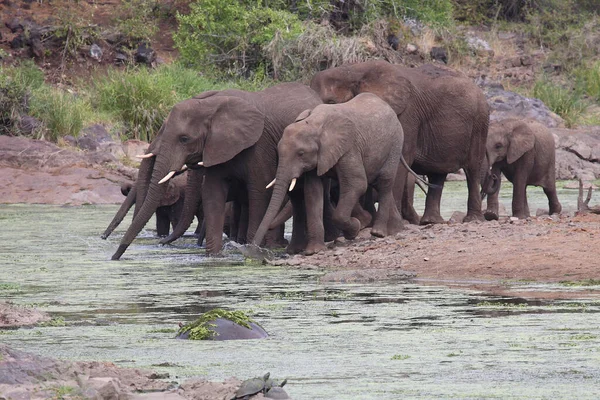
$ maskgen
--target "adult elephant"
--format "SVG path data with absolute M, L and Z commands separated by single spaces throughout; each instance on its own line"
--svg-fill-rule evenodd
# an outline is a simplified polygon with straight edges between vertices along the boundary
M 221 251 L 225 209 L 229 184 L 233 181 L 241 182 L 247 190 L 249 203 L 247 238 L 251 241 L 269 204 L 270 192 L 265 188 L 276 172 L 276 147 L 285 127 L 294 121 L 298 114 L 308 108 L 313 108 L 321 102 L 317 94 L 308 87 L 297 83 L 283 83 L 258 92 L 250 92 L 238 90 L 209 91 L 175 105 L 163 124 L 161 131 L 151 144 L 145 157 L 152 162 L 145 175 L 140 172 L 139 180 L 141 191 L 147 192 L 142 205 L 112 258 L 118 260 L 151 216 L 165 189 L 165 183 L 178 171 L 187 166 L 202 164 L 205 168 L 202 199 L 206 228 L 206 254 L 216 254 Z
M 178 224 L 182 215 L 185 201 L 185 191 L 187 179 L 185 174 L 180 174 L 172 179 L 169 183 L 166 190 L 155 211 L 156 215 L 156 224 L 157 236 L 162 237 L 168 236 L 171 225 L 174 229 Z M 136 202 L 137 194 L 137 185 L 128 182 L 121 185 L 121 192 L 126 197 L 109 225 L 101 236 L 102 239 L 106 239 L 118 226 Z M 197 202 L 188 225 L 191 225 L 194 215 L 198 218 L 199 227 L 203 219 L 202 210 Z
M 408 68 L 381 61 L 370 61 L 350 65 L 346 65 L 318 72 L 312 79 L 311 86 L 320 96 L 324 103 L 343 103 L 363 92 L 370 92 L 376 94 L 388 103 L 396 113 L 403 127 L 405 136 L 403 156 L 417 174 L 427 175 L 431 184 L 428 190 L 424 215 L 419 219 L 405 190 L 408 171 L 403 166 L 399 167 L 394 190 L 395 200 L 405 219 L 412 223 L 440 223 L 444 221 L 440 213 L 440 204 L 443 187 L 447 174 L 463 168 L 466 174 L 468 187 L 468 211 L 464 221 L 483 220 L 480 191 L 480 168 L 484 157 L 489 118 L 489 108 L 484 94 L 471 80 L 455 71 L 433 65 L 425 65 L 418 68 Z
M 491 123 L 487 143 L 487 163 L 491 165 L 481 192 L 488 193 L 487 209 L 484 217 L 489 220 L 498 219 L 498 198 L 500 186 L 500 176 L 502 172 L 513 185 L 512 216 L 522 219 L 529 217 L 530 213 L 527 201 L 526 191 L 527 185 L 541 186 L 548 199 L 550 214 L 560 213 L 562 208 L 557 196 L 555 180 L 555 142 L 552 133 L 543 125 L 533 120 L 527 120 L 513 118 L 509 118 Z

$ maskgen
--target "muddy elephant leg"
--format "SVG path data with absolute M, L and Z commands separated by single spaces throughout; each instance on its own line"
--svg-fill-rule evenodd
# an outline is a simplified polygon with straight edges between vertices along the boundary
M 322 178 L 323 192 L 323 212 L 324 238 L 325 242 L 329 242 L 335 240 L 341 235 L 341 231 L 337 228 L 333 222 L 333 217 L 334 207 L 331 201 L 331 178 Z
M 323 203 L 324 189 L 323 184 L 321 179 L 313 173 L 309 173 L 305 175 L 304 184 L 304 194 L 306 213 L 306 223 L 307 245 L 305 251 L 305 255 L 311 255 L 326 249 L 325 242 L 325 233 L 323 221 L 324 209 L 324 201 Z
M 354 207 L 362 195 L 366 192 L 368 184 L 364 169 L 356 167 L 357 161 L 351 158 L 347 158 L 338 162 L 337 172 L 340 190 L 339 200 L 333 215 L 333 221 L 342 231 L 346 239 L 354 239 L 358 234 L 361 228 L 360 221 L 351 216 Z
M 240 209 L 239 219 L 237 225 L 238 225 L 237 232 L 236 241 L 241 244 L 246 244 L 248 241 L 247 236 L 248 228 L 249 210 L 247 204 L 241 204 Z
M 292 212 L 293 216 L 292 225 L 292 237 L 286 249 L 287 254 L 298 254 L 305 250 L 308 240 L 306 234 L 306 216 L 304 200 L 304 192 L 298 188 L 297 189 L 289 193 L 290 202 L 292 203 Z
M 156 228 L 158 237 L 165 237 L 169 235 L 170 225 L 170 215 L 169 206 L 159 207 L 156 210 Z
M 480 221 L 484 220 L 482 209 L 481 186 L 481 164 L 479 164 L 474 167 L 464 168 L 468 189 L 468 207 L 467 214 L 462 222 Z M 500 179 L 500 174 L 498 171 L 498 179 Z
M 228 183 L 217 174 L 208 174 L 207 172 L 202 190 L 202 201 L 206 226 L 206 251 L 207 255 L 215 255 L 221 252 L 223 244 L 222 239 L 225 215 L 225 208 L 227 197 Z
M 413 206 L 414 192 L 414 177 L 408 173 L 408 172 L 401 164 L 398 169 L 396 180 L 394 187 L 394 196 L 398 209 L 405 220 L 412 224 L 418 225 L 420 221 L 420 218 Z
M 440 213 L 441 198 L 443 189 L 447 174 L 441 173 L 431 173 L 427 174 L 429 183 L 437 186 L 429 186 L 427 192 L 424 213 L 420 221 L 420 225 L 443 223 L 445 222 Z
M 226 222 L 224 231 L 227 235 L 229 239 L 237 242 L 239 233 L 240 232 L 239 225 L 240 218 L 241 214 L 241 204 L 236 201 L 231 201 L 233 202 L 228 202 L 226 207 L 228 218 L 226 216 L 226 221 L 229 220 L 228 224 Z
M 394 177 L 383 177 L 379 177 L 377 189 L 379 194 L 379 205 L 371 233 L 373 236 L 380 237 L 384 237 L 388 235 L 398 233 L 402 228 L 402 223 L 400 215 L 397 209 L 393 195 L 393 185 Z
M 560 214 L 562 210 L 562 207 L 558 199 L 555 184 L 553 181 L 550 186 L 543 188 L 544 192 L 548 199 L 549 205 L 549 215 L 556 214 Z
M 197 244 L 200 248 L 201 247 L 205 239 L 206 235 L 206 225 L 204 217 L 203 219 L 198 221 L 197 238 Z
M 248 225 L 246 238 L 247 242 L 252 242 L 256 232 L 265 214 L 269 204 L 269 197 L 265 188 L 266 184 L 259 185 L 252 183 L 247 183 L 248 197 Z M 276 240 L 276 231 L 270 228 L 265 235 L 265 247 L 278 247 Z
M 521 173 L 516 173 L 513 178 L 513 188 L 512 211 L 512 215 L 520 219 L 524 219 L 529 216 L 526 196 L 527 180 L 527 176 Z
M 373 220 L 373 216 L 369 212 L 365 210 L 361 204 L 360 200 L 354 207 L 352 211 L 352 217 L 358 219 L 361 224 L 361 229 L 371 226 L 372 226 Z

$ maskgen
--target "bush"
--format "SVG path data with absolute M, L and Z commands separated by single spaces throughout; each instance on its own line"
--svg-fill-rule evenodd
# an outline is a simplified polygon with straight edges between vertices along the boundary
M 44 77 L 43 73 L 32 61 L 28 60 L 13 67 L 4 67 L 0 66 L 0 134 L 6 134 L 13 135 L 18 134 L 17 124 L 21 116 L 29 113 L 29 105 L 32 92 L 43 85 Z
M 117 30 L 131 42 L 148 41 L 159 30 L 155 19 L 154 11 L 158 4 L 157 2 L 149 0 L 126 0 L 121 2 L 117 12 L 116 24 Z
M 109 113 L 114 116 L 126 126 L 128 136 L 137 139 L 151 141 L 160 127 L 173 106 L 177 102 L 207 90 L 220 89 L 222 85 L 217 84 L 201 76 L 196 72 L 176 65 L 162 67 L 152 71 L 145 68 L 127 70 L 123 72 L 112 70 L 104 77 L 99 78 L 93 89 L 93 102 L 101 110 Z
M 265 62 L 265 58 L 262 53 L 262 47 L 270 41 L 277 32 L 285 38 L 289 38 L 299 35 L 303 29 L 298 16 L 287 11 L 248 5 L 242 3 L 236 0 L 199 0 L 190 5 L 190 14 L 184 15 L 178 14 L 179 29 L 174 36 L 175 45 L 179 50 L 184 63 L 209 69 L 215 64 L 222 70 L 230 74 L 247 73 Z
M 596 62 L 590 67 L 581 67 L 575 71 L 575 75 L 578 89 L 590 97 L 598 103 L 600 100 L 600 62 Z
M 35 92 L 31 102 L 31 115 L 42 121 L 45 127 L 38 138 L 55 141 L 60 137 L 68 135 L 77 137 L 83 126 L 85 121 L 90 117 L 91 111 L 89 103 L 86 99 L 58 89 L 45 86 Z
M 575 126 L 586 109 L 587 105 L 582 99 L 579 91 L 557 85 L 546 79 L 541 79 L 536 82 L 533 88 L 533 96 L 541 100 L 551 110 L 560 116 L 565 120 L 567 127 L 571 127 Z

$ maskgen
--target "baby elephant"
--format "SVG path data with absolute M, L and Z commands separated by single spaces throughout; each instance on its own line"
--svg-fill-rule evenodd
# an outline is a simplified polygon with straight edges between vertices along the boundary
M 307 241 L 304 254 L 312 254 L 325 248 L 323 224 L 323 187 L 321 179 L 327 177 L 337 179 L 339 183 L 339 199 L 332 216 L 333 222 L 343 233 L 346 238 L 353 239 L 362 227 L 358 219 L 350 215 L 369 185 L 373 185 L 379 195 L 379 204 L 371 232 L 375 236 L 381 237 L 398 232 L 402 227 L 401 217 L 397 209 L 392 190 L 402 153 L 403 131 L 396 114 L 390 106 L 374 94 L 362 93 L 345 103 L 337 104 L 323 104 L 300 114 L 294 123 L 286 128 L 278 145 L 278 166 L 276 178 L 272 183 L 274 187 L 269 207 L 254 239 L 254 244 L 259 244 L 269 225 L 281 207 L 287 190 L 293 191 L 299 178 L 303 180 Z M 297 223 L 297 211 L 294 203 L 294 223 Z
M 487 141 L 487 159 L 491 165 L 491 170 L 481 191 L 489 195 L 485 216 L 487 220 L 498 219 L 498 194 L 500 186 L 500 173 L 504 174 L 509 181 L 513 183 L 512 215 L 519 218 L 527 218 L 530 214 L 526 196 L 526 189 L 527 185 L 541 186 L 548 198 L 550 214 L 560 213 L 562 208 L 557 196 L 555 182 L 555 142 L 552 133 L 543 125 L 535 121 L 510 118 L 495 122 L 490 125 Z

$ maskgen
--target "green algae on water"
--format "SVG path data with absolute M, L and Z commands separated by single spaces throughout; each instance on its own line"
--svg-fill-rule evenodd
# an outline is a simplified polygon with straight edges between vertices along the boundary
M 212 322 L 219 318 L 226 319 L 231 321 L 246 328 L 251 329 L 249 324 L 254 322 L 251 318 L 242 311 L 230 311 L 218 308 L 217 308 L 202 314 L 201 317 L 190 323 L 182 327 L 177 333 L 178 336 L 183 334 L 189 331 L 189 339 L 194 340 L 207 340 L 212 338 L 217 334 L 212 328 L 217 327 Z

